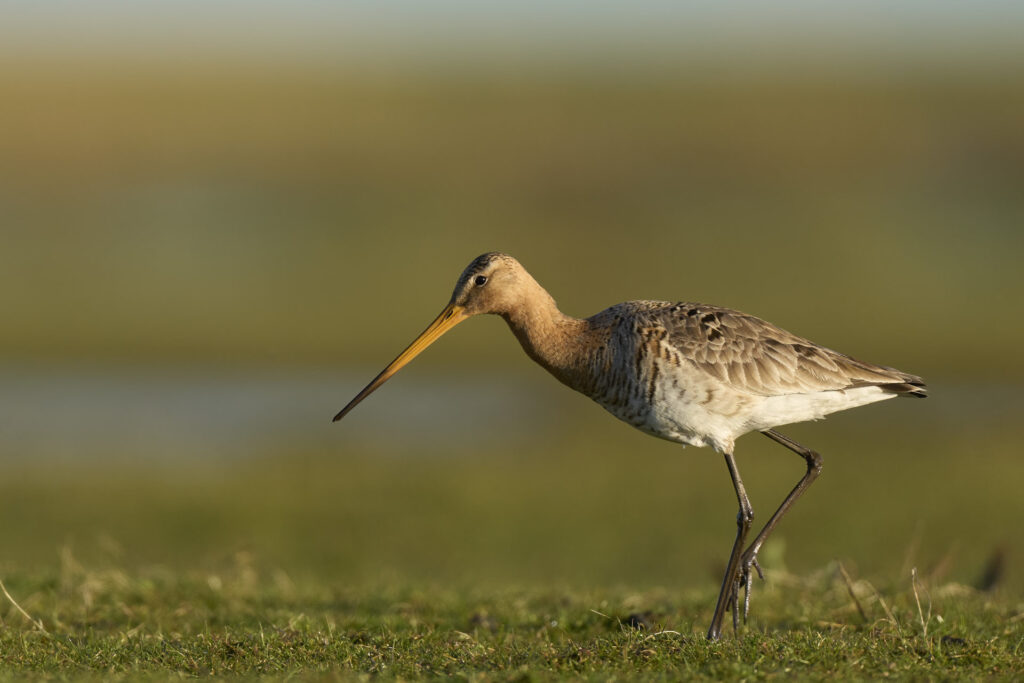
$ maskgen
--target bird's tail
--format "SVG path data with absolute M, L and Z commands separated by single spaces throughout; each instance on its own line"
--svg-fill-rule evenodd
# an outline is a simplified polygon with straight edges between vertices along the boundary
M 927 388 L 923 380 L 919 377 L 911 375 L 906 375 L 905 381 L 899 382 L 878 384 L 883 390 L 903 396 L 923 398 L 928 396 Z

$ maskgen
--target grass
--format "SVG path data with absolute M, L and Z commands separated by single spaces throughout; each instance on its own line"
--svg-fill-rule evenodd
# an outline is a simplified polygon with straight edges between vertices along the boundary
M 792 428 L 792 436 L 816 445 L 826 456 L 826 471 L 761 553 L 768 580 L 756 583 L 749 624 L 715 644 L 704 640 L 736 514 L 724 467 L 716 456 L 644 438 L 591 414 L 586 434 L 491 444 L 484 454 L 476 442 L 412 459 L 340 438 L 342 447 L 327 453 L 298 449 L 202 463 L 65 462 L 10 463 L 0 484 L 0 518 L 5 520 L 0 574 L 12 600 L 0 596 L 0 678 L 92 679 L 245 676 L 312 679 L 453 677 L 470 680 L 628 679 L 907 678 L 1015 678 L 1024 670 L 1024 609 L 1019 547 L 999 521 L 1019 517 L 1017 427 L 992 425 L 971 446 L 986 456 L 986 470 L 978 475 L 956 425 L 936 423 L 932 431 L 907 427 L 914 440 L 900 440 L 881 415 L 901 413 L 898 404 L 890 410 Z M 740 464 L 761 519 L 803 470 L 764 439 L 743 439 Z M 579 424 L 569 402 L 560 431 Z
M 295 584 L 282 575 L 261 576 L 243 555 L 229 572 L 205 575 L 85 569 L 68 556 L 60 574 L 11 577 L 9 586 L 39 623 L 8 609 L 0 629 L 0 681 L 20 676 L 101 679 L 250 676 L 331 680 L 370 676 L 401 679 L 447 677 L 469 680 L 544 680 L 562 678 L 736 679 L 805 678 L 1013 678 L 1024 669 L 1024 609 L 961 585 L 919 586 L 921 608 L 909 581 L 880 593 L 863 580 L 847 586 L 835 565 L 801 578 L 781 573 L 757 590 L 753 622 L 711 644 L 703 638 L 713 596 L 709 591 L 682 595 L 666 590 L 629 591 L 620 588 L 588 591 L 540 586 L 494 589 L 440 587 L 406 582 L 357 587 L 327 583 Z

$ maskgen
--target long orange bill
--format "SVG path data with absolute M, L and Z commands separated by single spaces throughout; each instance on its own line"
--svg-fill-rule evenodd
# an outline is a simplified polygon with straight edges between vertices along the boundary
M 469 317 L 465 312 L 464 307 L 450 303 L 432 323 L 394 360 L 334 417 L 332 421 L 339 421 L 357 405 L 441 336 L 456 325 Z

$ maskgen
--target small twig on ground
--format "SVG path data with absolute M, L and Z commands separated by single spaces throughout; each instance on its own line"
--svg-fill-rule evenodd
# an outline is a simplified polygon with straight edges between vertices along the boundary
M 645 641 L 661 635 L 673 635 L 677 636 L 681 635 L 680 632 L 673 630 L 664 630 L 652 633 L 645 637 Z
M 1 579 L 0 581 L 0 590 L 13 606 L 32 624 L 45 635 L 49 635 L 44 626 L 41 620 L 33 619 L 14 599 L 7 590 Z
M 856 596 L 851 578 L 845 569 L 842 563 L 838 563 L 838 568 L 847 588 L 849 594 L 858 612 L 863 620 L 867 622 L 868 618 L 858 597 Z
M 885 614 L 890 623 L 896 628 L 897 633 L 902 641 L 904 638 L 901 627 L 890 609 L 884 599 L 876 588 L 869 582 L 865 582 L 875 595 Z
M 917 570 L 915 566 L 911 571 L 912 584 L 912 588 L 916 603 L 920 621 L 922 628 L 922 633 L 925 638 L 927 637 L 928 623 L 930 622 L 931 614 L 931 610 L 930 595 L 929 598 L 929 607 L 928 618 L 926 620 L 922 610 L 917 587 Z

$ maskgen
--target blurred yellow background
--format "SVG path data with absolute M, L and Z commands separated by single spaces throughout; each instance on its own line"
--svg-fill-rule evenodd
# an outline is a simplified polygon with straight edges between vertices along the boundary
M 734 501 L 720 457 L 642 438 L 542 374 L 498 320 L 472 321 L 444 339 L 339 426 L 328 419 L 441 310 L 461 269 L 480 252 L 502 249 L 518 257 L 567 312 L 581 317 L 634 297 L 699 301 L 739 308 L 842 352 L 925 376 L 933 398 L 871 407 L 787 432 L 825 453 L 826 474 L 781 528 L 796 569 L 808 570 L 838 556 L 895 574 L 912 554 L 966 582 L 1001 551 L 1012 557 L 1004 584 L 1020 593 L 1022 446 L 1024 191 L 1024 12 L 1010 3 L 907 3 L 826 9 L 810 3 L 728 3 L 719 8 L 641 1 L 627 10 L 576 1 L 554 10 L 530 1 L 515 9 L 465 3 L 326 3 L 89 3 L 89 9 L 13 2 L 0 36 L 0 456 L 3 517 L 21 519 L 0 570 L 53 561 L 63 542 L 100 555 L 113 538 L 119 562 L 200 565 L 226 548 L 249 547 L 269 566 L 360 576 L 382 570 L 431 576 L 563 576 L 573 580 L 713 583 L 709 568 L 731 540 Z M 737 451 L 746 477 L 776 487 L 753 500 L 763 519 L 799 475 L 803 465 L 748 436 Z

